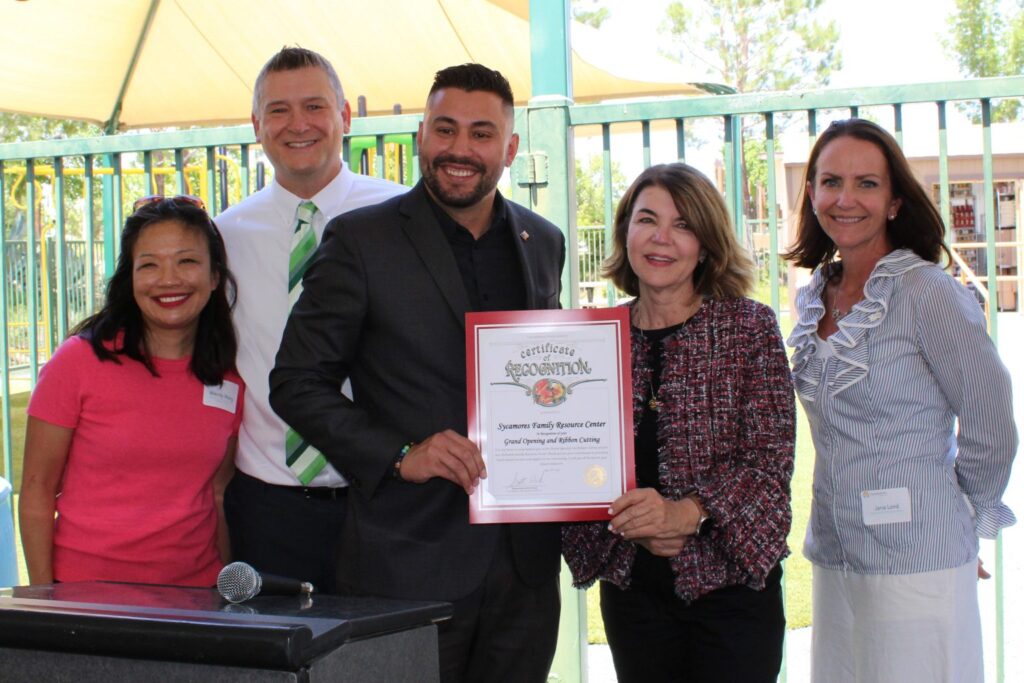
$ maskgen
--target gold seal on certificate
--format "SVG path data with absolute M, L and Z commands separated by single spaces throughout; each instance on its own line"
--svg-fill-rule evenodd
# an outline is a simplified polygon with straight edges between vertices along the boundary
M 610 309 L 467 313 L 467 367 L 469 435 L 480 447 L 488 473 L 470 498 L 471 523 L 607 520 L 609 503 L 635 485 L 632 447 L 633 441 L 628 324 L 628 313 L 624 308 Z
M 586 483 L 590 486 L 596 488 L 601 487 L 607 479 L 607 471 L 602 465 L 594 465 L 586 470 L 584 477 Z

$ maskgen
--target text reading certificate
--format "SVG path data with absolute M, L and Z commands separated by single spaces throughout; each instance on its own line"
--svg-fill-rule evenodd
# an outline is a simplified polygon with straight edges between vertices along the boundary
M 468 435 L 480 447 L 488 474 L 469 499 L 471 523 L 608 520 L 608 505 L 635 484 L 629 346 L 629 322 L 626 308 L 467 313 L 467 345 Z

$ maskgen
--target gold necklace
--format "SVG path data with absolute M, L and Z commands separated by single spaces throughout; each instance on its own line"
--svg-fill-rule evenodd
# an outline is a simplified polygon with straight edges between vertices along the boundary
M 650 396 L 647 402 L 647 405 L 649 409 L 655 412 L 660 411 L 661 403 L 658 398 L 658 392 L 655 392 L 653 386 L 653 378 L 649 376 L 648 382 L 649 384 Z
M 698 293 L 692 301 L 686 307 L 682 320 L 678 324 L 682 324 L 694 316 L 703 304 L 704 299 L 703 295 Z M 646 403 L 649 409 L 655 412 L 659 411 L 662 404 L 658 396 L 660 389 L 656 392 L 653 387 L 653 377 L 649 377 L 648 380 L 650 395 Z M 633 309 L 633 321 L 635 326 L 640 330 L 640 320 L 641 316 L 640 301 Z

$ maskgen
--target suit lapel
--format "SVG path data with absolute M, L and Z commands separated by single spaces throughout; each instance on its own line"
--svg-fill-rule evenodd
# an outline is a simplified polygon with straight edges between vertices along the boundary
M 506 199 L 508 228 L 513 232 L 514 241 L 521 265 L 524 285 L 526 290 L 526 310 L 532 310 L 538 308 L 537 285 L 535 275 L 535 252 L 537 241 L 531 237 L 529 230 L 518 219 L 511 203 Z
M 454 257 L 425 195 L 426 191 L 421 180 L 412 190 L 405 194 L 398 207 L 403 219 L 402 228 L 423 262 L 429 274 L 443 295 L 460 324 L 464 326 L 466 313 L 469 309 L 469 303 L 465 288 Z

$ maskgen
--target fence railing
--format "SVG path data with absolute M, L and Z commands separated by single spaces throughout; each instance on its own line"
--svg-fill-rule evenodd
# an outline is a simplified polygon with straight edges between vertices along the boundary
M 614 173 L 667 161 L 710 159 L 702 169 L 720 184 L 743 241 L 754 251 L 762 270 L 763 298 L 780 312 L 796 276 L 778 256 L 787 246 L 787 227 L 802 184 L 798 168 L 784 161 L 796 141 L 808 145 L 831 119 L 858 115 L 875 118 L 902 142 L 930 138 L 934 172 L 922 179 L 932 186 L 958 257 L 955 268 L 992 313 L 1011 298 L 993 294 L 999 282 L 1014 285 L 1014 304 L 1021 290 L 1021 242 L 1001 217 L 1020 217 L 1021 162 L 1008 169 L 997 161 L 1020 152 L 1017 135 L 994 135 L 993 103 L 1004 98 L 1024 98 L 1024 76 L 943 83 L 791 93 L 731 95 L 565 106 L 562 136 L 581 158 L 589 153 L 601 156 L 603 227 L 576 227 L 570 152 L 542 148 L 552 130 L 531 129 L 523 110 L 517 111 L 517 127 L 530 154 L 513 166 L 507 192 L 517 201 L 531 206 L 541 191 L 570 206 L 568 223 L 563 221 L 570 253 L 564 305 L 609 305 L 617 294 L 599 278 L 600 263 L 607 253 L 617 188 Z M 133 198 L 154 192 L 200 194 L 215 214 L 263 185 L 267 169 L 249 126 L 0 145 L 0 314 L 0 359 L 2 370 L 3 469 L 12 474 L 11 395 L 15 374 L 25 378 L 18 390 L 31 388 L 39 367 L 71 326 L 94 308 L 117 254 L 116 237 Z M 419 177 L 418 156 L 415 144 L 416 114 L 355 119 L 343 153 L 356 170 L 413 184 Z M 997 680 L 1003 680 L 1004 643 L 1001 550 L 997 545 Z M 962 185 L 970 185 L 975 217 L 971 239 L 958 242 L 954 225 L 962 216 Z M 978 151 L 974 159 L 951 153 L 951 129 L 957 121 L 955 139 L 974 138 Z M 964 101 L 978 107 L 979 123 L 963 127 L 956 107 Z M 1008 182 L 1018 189 L 1013 210 L 1005 211 Z M 989 315 L 991 334 L 998 335 L 998 316 Z

